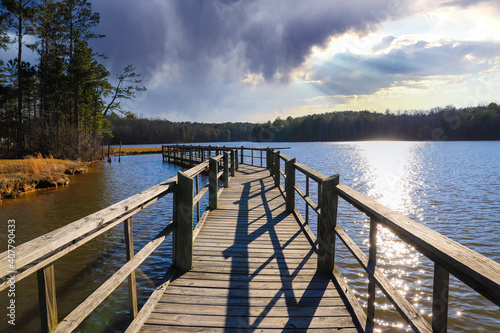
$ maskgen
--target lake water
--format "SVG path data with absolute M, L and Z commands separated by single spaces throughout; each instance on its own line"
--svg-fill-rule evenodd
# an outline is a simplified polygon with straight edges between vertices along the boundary
M 292 147 L 282 153 L 326 175 L 339 173 L 341 182 L 391 208 L 500 263 L 500 142 L 351 142 L 347 143 L 275 143 L 270 146 Z M 104 163 L 91 167 L 88 173 L 72 177 L 70 186 L 39 191 L 0 204 L 1 244 L 5 244 L 8 219 L 16 219 L 16 241 L 20 244 L 133 195 L 175 175 L 180 167 L 163 163 L 160 155 L 122 156 L 122 162 Z M 125 262 L 125 246 L 123 240 L 123 228 L 119 226 L 55 262 L 59 318 L 61 319 L 96 289 Z M 431 308 L 433 264 L 383 227 L 379 232 L 378 265 L 397 287 L 424 316 L 429 316 Z M 500 332 L 500 309 L 456 279 L 452 277 L 449 312 L 449 332 Z M 127 289 L 125 282 L 79 326 L 79 332 L 107 332 L 109 327 L 119 333 L 129 323 Z M 19 282 L 16 287 L 17 317 L 15 329 L 9 326 L 4 315 L 0 322 L 0 332 L 37 332 L 39 328 L 36 274 Z M 171 219 L 171 194 L 150 206 L 133 218 L 135 247 L 137 251 Z M 169 239 L 137 270 L 138 291 L 141 306 L 170 263 L 171 243 Z M 340 199 L 338 223 L 363 250 L 368 254 L 369 219 Z M 341 272 L 349 281 L 362 305 L 366 304 L 367 276 L 341 243 L 337 242 L 336 262 Z M 377 295 L 377 323 L 380 331 L 403 332 L 409 328 L 379 291 Z M 0 294 L 0 307 L 5 309 L 8 299 L 5 291 Z M 305 179 L 297 174 L 299 186 L 305 190 Z M 317 186 L 311 186 L 311 195 L 316 203 Z M 237 146 L 263 146 L 256 143 L 236 143 Z M 304 214 L 304 205 L 297 199 L 297 206 Z M 315 231 L 315 219 L 311 218 L 311 228 Z M 207 180 L 202 176 L 202 185 Z M 207 199 L 202 202 L 203 210 Z

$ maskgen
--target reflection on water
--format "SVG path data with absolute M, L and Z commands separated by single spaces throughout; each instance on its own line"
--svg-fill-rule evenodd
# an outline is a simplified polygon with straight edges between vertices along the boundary
M 287 143 L 278 145 L 293 147 L 284 154 L 326 175 L 339 173 L 341 182 L 393 209 L 495 260 L 500 262 L 500 169 L 500 142 L 355 142 L 351 143 Z M 162 163 L 160 155 L 122 156 L 122 163 L 99 164 L 88 173 L 73 177 L 71 185 L 63 188 L 45 190 L 0 204 L 0 217 L 4 227 L 8 219 L 15 218 L 17 222 L 17 240 L 21 243 L 53 230 L 150 187 L 175 175 L 179 167 Z M 123 241 L 123 228 L 119 226 L 56 262 L 56 285 L 60 319 L 65 316 L 123 264 L 125 260 L 125 247 Z M 379 227 L 377 264 L 390 280 L 424 316 L 430 319 L 433 263 L 398 238 L 386 228 Z M 500 326 L 500 309 L 454 278 L 451 283 L 449 318 L 449 332 L 495 332 Z M 111 324 L 116 332 L 122 331 L 128 321 L 127 290 L 125 282 L 78 328 L 82 332 L 105 332 Z M 171 196 L 166 196 L 134 217 L 134 236 L 136 252 L 171 219 Z M 161 278 L 170 263 L 171 240 L 167 240 L 137 271 L 138 291 L 141 305 Z M 22 318 L 15 332 L 37 332 L 39 328 L 38 315 L 36 278 L 30 277 L 18 283 L 18 318 Z M 368 251 L 369 218 L 340 199 L 338 223 L 367 255 Z M 353 288 L 362 305 L 366 306 L 367 292 L 367 276 L 343 245 L 337 242 L 336 263 Z M 409 331 L 408 327 L 387 299 L 378 290 L 376 316 L 379 331 Z M 312 181 L 310 191 L 313 201 L 317 202 L 317 187 Z M 300 188 L 305 189 L 305 178 L 297 172 L 297 182 Z M 2 317 L 0 332 L 13 331 Z M 5 244 L 6 226 L 0 230 L 1 244 Z M 297 197 L 297 207 L 305 215 L 304 203 Z M 0 307 L 8 303 L 3 291 L 0 295 Z M 311 228 L 315 231 L 316 219 L 310 211 Z M 203 176 L 199 185 L 205 184 L 207 179 Z
M 491 167 L 500 165 L 500 142 L 457 142 L 443 143 L 421 142 L 356 142 L 352 143 L 329 143 L 299 144 L 286 155 L 297 157 L 298 161 L 305 160 L 307 165 L 327 175 L 339 173 L 342 182 L 390 208 L 411 218 L 495 260 L 500 262 L 500 231 L 498 227 L 500 212 L 500 170 Z M 387 228 L 379 226 L 377 265 L 399 291 L 417 308 L 419 312 L 430 320 L 431 308 L 433 263 L 397 237 Z M 491 332 L 500 330 L 500 309 L 454 278 L 450 280 L 449 329 L 454 332 Z M 338 223 L 361 248 L 368 255 L 369 218 L 340 199 Z M 348 279 L 362 305 L 366 306 L 367 296 L 367 276 L 340 241 L 337 245 L 336 263 L 341 271 Z M 388 300 L 378 289 L 376 308 L 378 331 L 411 331 Z M 299 182 L 301 188 L 305 188 L 305 181 L 302 177 Z M 307 154 L 317 148 L 321 153 Z M 317 202 L 316 193 L 313 188 L 313 201 Z M 299 202 L 299 209 L 304 213 L 304 206 Z

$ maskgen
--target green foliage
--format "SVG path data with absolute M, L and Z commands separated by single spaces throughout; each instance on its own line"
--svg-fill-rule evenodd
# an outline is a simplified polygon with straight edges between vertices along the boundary
M 5 36 L 6 28 L 16 31 L 20 50 L 18 58 L 10 61 L 6 64 L 0 63 L 0 126 L 1 132 L 0 143 L 12 151 L 16 147 L 26 148 L 31 153 L 40 152 L 45 155 L 51 154 L 57 157 L 93 159 L 100 148 L 104 139 L 113 136 L 110 130 L 111 122 L 105 118 L 109 109 L 133 116 L 130 112 L 123 110 L 119 104 L 119 100 L 135 98 L 135 92 L 145 90 L 139 85 L 140 79 L 133 66 L 128 66 L 119 77 L 119 86 L 115 88 L 108 81 L 110 73 L 99 61 L 101 55 L 93 50 L 89 43 L 91 39 L 105 37 L 93 32 L 100 20 L 100 14 L 93 11 L 90 0 L 3 0 L 0 15 L 0 47 L 7 48 Z M 35 41 L 27 46 L 37 54 L 37 63 L 33 65 L 23 62 L 21 56 L 23 46 L 22 37 L 27 34 L 33 35 Z M 108 98 L 113 100 L 107 104 Z
M 121 105 L 120 100 L 129 100 L 135 98 L 137 92 L 142 92 L 147 91 L 145 87 L 141 85 L 142 80 L 140 78 L 141 74 L 136 74 L 134 65 L 127 65 L 124 69 L 120 74 L 116 76 L 117 84 L 114 90 L 113 96 L 111 101 L 106 108 L 104 112 L 105 117 L 109 112 L 113 114 L 118 112 L 128 117 L 134 117 L 133 113 L 129 110 L 123 109 Z

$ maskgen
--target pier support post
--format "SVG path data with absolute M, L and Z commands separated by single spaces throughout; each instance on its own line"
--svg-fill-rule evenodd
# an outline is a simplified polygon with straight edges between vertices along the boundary
M 210 158 L 209 161 L 209 206 L 211 210 L 216 209 L 217 209 L 217 205 L 218 197 L 217 199 L 218 185 L 218 181 L 217 177 L 218 171 L 218 163 L 216 159 Z
M 192 268 L 193 258 L 193 211 L 194 183 L 193 179 L 179 170 L 177 178 L 177 189 L 175 193 L 175 210 L 176 208 L 175 217 L 173 242 L 174 248 L 173 254 L 174 260 L 174 265 L 182 272 L 188 271 Z
M 280 155 L 280 151 L 277 151 L 273 153 L 273 159 L 274 163 L 273 164 L 274 169 L 273 174 L 274 174 L 275 186 L 279 187 L 278 186 L 280 185 Z
M 55 276 L 53 262 L 37 271 L 37 277 L 39 297 L 39 305 L 41 324 L 41 332 L 47 333 L 53 330 L 58 325 L 57 303 L 56 299 Z
M 319 200 L 321 212 L 318 219 L 318 255 L 317 270 L 322 273 L 327 274 L 331 274 L 333 271 L 335 263 L 335 229 L 337 222 L 338 196 L 335 186 L 339 184 L 339 175 L 337 174 L 322 180 L 321 185 L 322 190 L 319 196 Z
M 432 329 L 434 333 L 447 333 L 448 306 L 449 284 L 449 271 L 438 263 L 435 262 L 434 272 L 433 291 L 432 318 Z
M 131 317 L 134 318 L 137 316 L 138 312 L 137 291 L 136 288 L 136 276 L 135 271 L 132 271 L 128 278 L 129 302 L 129 307 Z M 124 228 L 126 251 L 126 256 L 128 262 L 135 256 L 134 250 L 133 237 L 132 218 L 128 218 L 124 223 Z
M 293 212 L 295 208 L 295 167 L 294 165 L 296 161 L 295 157 L 285 162 L 285 171 L 286 177 L 285 181 L 286 201 L 286 211 Z
M 229 186 L 229 156 L 227 151 L 224 151 L 223 156 L 223 184 L 224 188 L 230 187 Z
M 377 221 L 373 216 L 370 219 L 369 252 L 368 271 L 369 282 L 368 283 L 368 291 L 367 314 L 367 320 L 366 325 L 365 332 L 374 332 L 375 305 L 376 288 L 376 284 L 374 275 L 376 266 L 377 248 Z

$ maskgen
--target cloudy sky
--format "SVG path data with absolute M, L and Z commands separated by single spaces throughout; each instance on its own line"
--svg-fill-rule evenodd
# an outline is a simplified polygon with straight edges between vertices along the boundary
M 95 48 L 110 57 L 104 62 L 114 75 L 128 64 L 133 64 L 142 75 L 148 90 L 127 106 L 134 112 L 143 116 L 182 120 L 211 122 L 232 121 L 265 121 L 276 118 L 342 110 L 372 110 L 382 112 L 386 110 L 429 109 L 433 107 L 451 105 L 459 107 L 498 102 L 500 97 L 500 1 L 496 0 L 303 0 L 92 0 L 94 10 L 101 12 L 101 23 L 97 30 L 108 37 L 94 42 Z

